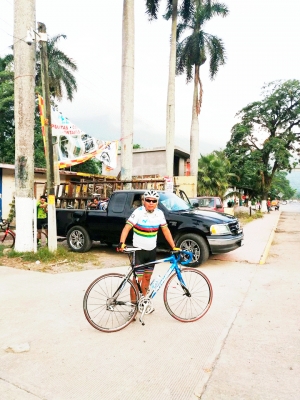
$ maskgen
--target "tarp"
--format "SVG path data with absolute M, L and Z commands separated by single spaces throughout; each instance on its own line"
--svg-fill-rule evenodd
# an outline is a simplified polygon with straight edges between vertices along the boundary
M 53 142 L 57 143 L 58 167 L 60 168 L 64 168 L 76 165 L 95 157 L 108 167 L 106 169 L 114 169 L 117 165 L 117 159 L 118 141 L 103 141 L 87 134 L 80 129 L 67 118 L 62 115 L 56 108 L 51 107 L 51 122 Z M 45 114 L 43 97 L 39 96 L 39 107 L 44 145 L 45 143 Z

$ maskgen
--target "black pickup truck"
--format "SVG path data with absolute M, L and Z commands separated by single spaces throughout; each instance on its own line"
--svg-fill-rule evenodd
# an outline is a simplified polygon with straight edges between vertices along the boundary
M 195 209 L 173 193 L 159 190 L 160 197 L 158 206 L 164 213 L 170 230 L 177 246 L 193 252 L 193 261 L 189 266 L 196 266 L 206 261 L 210 254 L 227 253 L 243 245 L 243 232 L 237 218 L 227 214 Z M 57 209 L 57 236 L 66 237 L 69 248 L 76 252 L 85 252 L 90 249 L 93 241 L 99 241 L 108 245 L 118 244 L 121 232 L 127 219 L 137 206 L 141 206 L 141 197 L 144 190 L 123 190 L 114 192 L 110 199 L 106 210 Z M 158 240 L 158 249 L 170 249 L 160 229 L 159 229 Z M 127 242 L 130 243 L 132 236 L 129 236 Z

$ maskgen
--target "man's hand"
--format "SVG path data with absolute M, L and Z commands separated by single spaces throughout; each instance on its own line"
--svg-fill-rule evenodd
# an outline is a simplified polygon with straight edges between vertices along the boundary
M 123 251 L 126 247 L 126 245 L 127 244 L 120 242 L 118 246 L 117 247 L 117 252 L 123 252 Z

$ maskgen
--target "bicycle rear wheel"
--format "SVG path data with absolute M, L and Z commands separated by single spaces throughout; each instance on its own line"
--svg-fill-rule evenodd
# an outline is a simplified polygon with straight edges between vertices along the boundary
M 15 236 L 9 231 L 5 232 L 7 231 L 2 232 L 1 230 L 0 235 L 0 246 L 2 246 L 5 248 L 11 248 L 14 246 L 15 240 Z
M 113 273 L 112 273 L 101 276 L 93 281 L 86 291 L 83 301 L 83 307 L 85 316 L 88 321 L 94 328 L 104 332 L 115 332 L 124 328 L 134 320 L 137 313 L 137 304 L 132 302 L 131 297 L 137 299 L 139 298 L 138 292 L 131 281 L 125 281 L 124 275 Z M 116 293 L 119 289 L 119 293 L 117 296 Z M 116 295 L 116 298 L 111 297 Z
M 176 273 L 170 276 L 170 277 L 166 283 L 164 291 L 164 300 L 165 306 L 170 315 L 177 320 L 183 322 L 192 322 L 202 318 L 211 306 L 213 296 L 213 292 L 211 284 L 208 278 L 201 272 L 193 268 L 185 268 L 181 270 L 182 278 L 191 296 L 186 295 L 180 283 Z

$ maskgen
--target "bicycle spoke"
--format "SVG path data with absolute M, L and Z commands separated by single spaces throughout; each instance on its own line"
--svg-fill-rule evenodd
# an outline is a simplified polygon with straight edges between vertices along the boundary
M 6 231 L 2 232 L 1 230 L 0 235 L 0 246 L 2 246 L 2 248 L 11 248 L 13 247 L 15 242 L 15 238 L 14 234 L 9 231 Z
M 90 324 L 95 328 L 102 331 L 109 332 L 117 331 L 124 328 L 134 319 L 137 312 L 137 305 L 132 303 L 131 298 L 132 293 L 137 299 L 138 297 L 137 292 L 131 281 L 127 281 L 123 286 L 124 276 L 119 274 L 107 274 L 98 278 L 90 285 L 85 294 L 83 304 L 85 316 Z
M 185 294 L 176 273 L 171 276 L 167 282 L 164 291 L 164 300 L 166 308 L 172 317 L 182 322 L 191 322 L 200 319 L 208 310 L 212 301 L 212 289 L 209 279 L 201 272 L 191 268 L 184 268 L 181 272 L 183 280 L 189 292 L 189 296 Z

